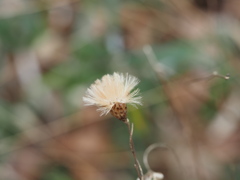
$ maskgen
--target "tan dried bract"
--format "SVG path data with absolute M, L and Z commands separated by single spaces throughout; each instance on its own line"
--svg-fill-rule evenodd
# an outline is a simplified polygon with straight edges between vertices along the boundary
M 124 103 L 115 103 L 110 112 L 111 112 L 112 115 L 118 119 L 124 122 L 126 122 L 127 116 L 127 105 Z

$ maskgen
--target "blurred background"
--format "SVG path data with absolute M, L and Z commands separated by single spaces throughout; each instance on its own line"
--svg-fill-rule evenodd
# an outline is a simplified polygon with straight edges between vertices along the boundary
M 0 0 L 0 180 L 129 180 L 137 179 L 137 174 L 133 165 L 134 162 L 128 144 L 128 130 L 125 124 L 110 116 L 99 117 L 95 107 L 84 107 L 82 100 L 86 90 L 96 79 L 114 72 L 126 72 L 141 79 L 139 86 L 144 105 L 136 109 L 130 106 L 128 116 L 135 126 L 133 137 L 137 154 L 145 174 L 150 170 L 163 173 L 166 180 L 240 180 L 240 88 L 239 84 L 240 68 L 240 0 L 133 0 L 129 1 L 111 0 Z M 161 144 L 147 154 L 149 168 L 145 166 L 142 160 L 145 150 L 153 143 Z

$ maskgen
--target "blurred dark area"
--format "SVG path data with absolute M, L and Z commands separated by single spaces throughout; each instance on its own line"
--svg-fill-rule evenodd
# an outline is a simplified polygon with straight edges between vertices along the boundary
M 132 180 L 138 178 L 128 144 L 128 129 L 122 122 L 108 115 L 100 117 L 95 107 L 84 107 L 82 99 L 87 88 L 97 79 L 114 72 L 130 73 L 140 79 L 139 87 L 144 104 L 137 108 L 128 106 L 128 117 L 135 126 L 133 137 L 138 157 L 145 173 L 151 170 L 163 173 L 166 180 L 240 180 L 240 82 L 238 78 L 240 74 L 240 0 L 133 0 L 129 1 L 111 0 L 0 0 L 0 180 Z M 146 149 L 153 143 L 163 143 L 165 148 L 157 147 L 147 154 L 148 166 L 142 160 Z

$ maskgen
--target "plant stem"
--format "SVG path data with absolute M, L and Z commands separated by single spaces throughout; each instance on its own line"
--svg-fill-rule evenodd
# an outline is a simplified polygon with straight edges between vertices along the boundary
M 125 124 L 127 124 L 129 132 L 129 145 L 134 158 L 135 163 L 134 164 L 134 168 L 135 166 L 139 179 L 139 180 L 143 180 L 143 172 L 140 164 L 137 158 L 135 149 L 134 147 L 134 143 L 132 138 L 133 134 L 133 129 L 134 125 L 132 124 L 131 126 L 129 119 L 126 119 Z

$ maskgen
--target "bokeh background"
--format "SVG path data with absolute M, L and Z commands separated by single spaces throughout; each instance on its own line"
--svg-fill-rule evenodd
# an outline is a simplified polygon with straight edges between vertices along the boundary
M 89 85 L 106 74 L 117 72 L 128 73 L 140 79 L 139 87 L 144 104 L 137 109 L 129 106 L 128 117 L 135 126 L 133 137 L 137 154 L 145 174 L 149 171 L 142 161 L 145 151 L 152 143 L 160 144 L 147 155 L 150 169 L 164 174 L 166 180 L 240 180 L 240 90 L 239 86 L 240 64 L 240 0 L 135 0 L 129 1 L 109 0 L 0 0 L 0 180 L 129 180 L 138 179 L 133 164 L 133 160 L 128 144 L 128 131 L 125 124 L 110 116 L 99 117 L 95 107 L 84 107 L 82 98 Z

